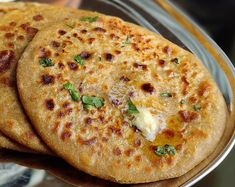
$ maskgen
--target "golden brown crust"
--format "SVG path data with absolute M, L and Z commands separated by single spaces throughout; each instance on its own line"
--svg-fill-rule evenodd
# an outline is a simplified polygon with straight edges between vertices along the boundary
M 79 169 L 96 176 L 121 183 L 139 183 L 155 181 L 180 176 L 194 167 L 211 153 L 220 139 L 224 129 L 227 112 L 224 100 L 218 88 L 209 73 L 195 56 L 173 44 L 160 36 L 144 29 L 116 18 L 99 15 L 98 21 L 89 23 L 78 20 L 69 20 L 52 26 L 39 32 L 24 53 L 19 63 L 17 71 L 17 83 L 21 99 L 26 110 L 36 129 L 46 143 L 59 155 L 71 164 Z M 164 116 L 167 122 L 167 128 L 158 134 L 154 142 L 148 142 L 141 133 L 132 128 L 127 119 L 126 109 L 128 96 L 132 99 L 136 106 L 149 108 L 153 114 Z M 62 88 L 66 82 L 72 82 L 81 95 L 85 95 L 102 97 L 105 102 L 103 107 L 88 112 L 81 101 L 73 101 L 67 90 Z M 155 148 L 167 144 L 175 146 L 177 153 L 173 156 L 159 156 L 154 153 Z M 50 58 L 54 64 L 54 66 L 44 68 L 40 63 L 42 46 L 47 55 L 42 58 Z M 74 57 L 79 54 L 85 62 L 85 65 L 70 65 L 75 62 Z M 59 42 L 61 46 L 56 49 L 50 44 L 54 41 Z M 50 81 L 42 81 L 42 76 L 48 76 Z M 47 101 L 50 101 L 49 110 Z M 67 27 L 73 23 L 73 27 Z
M 21 152 L 32 152 L 32 151 L 19 144 L 14 142 L 10 139 L 0 132 L 0 148 L 8 149 Z
M 84 12 L 70 9 L 66 9 L 33 3 L 0 3 L 0 9 L 7 11 L 14 10 L 9 13 L 4 15 L 4 19 L 0 19 L 0 36 L 1 40 L 0 44 L 1 48 L 0 53 L 0 90 L 1 94 L 0 99 L 0 109 L 1 113 L 0 124 L 0 129 L 8 136 L 23 145 L 41 153 L 52 154 L 51 152 L 38 137 L 28 121 L 21 107 L 17 94 L 15 80 L 15 70 L 17 62 L 25 48 L 36 33 L 42 28 L 54 22 L 62 20 L 69 17 L 75 17 L 82 16 Z M 7 8 L 11 6 L 11 10 Z

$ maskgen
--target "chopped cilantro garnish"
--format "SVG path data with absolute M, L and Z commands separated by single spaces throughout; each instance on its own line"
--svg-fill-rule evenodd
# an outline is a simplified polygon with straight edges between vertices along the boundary
M 133 103 L 129 97 L 128 102 L 128 114 L 130 115 L 139 113 L 138 109 L 137 108 Z
M 183 98 L 180 102 L 180 104 L 185 104 L 186 102 Z
M 159 156 L 164 156 L 168 154 L 169 155 L 175 155 L 177 152 L 174 146 L 170 145 L 165 144 L 167 145 L 163 146 L 157 146 L 156 151 L 155 149 L 155 153 Z
M 172 97 L 172 93 L 165 92 L 167 93 L 160 93 L 160 96 L 163 97 Z
M 122 43 L 122 47 L 124 47 L 130 44 L 131 44 L 130 38 L 131 37 L 127 36 L 125 41 Z
M 100 97 L 90 96 L 84 96 L 82 97 L 82 101 L 83 103 L 85 108 L 89 110 L 92 107 L 100 108 L 100 107 L 104 106 L 104 99 Z
M 88 22 L 90 23 L 95 22 L 100 18 L 97 16 L 93 17 L 83 17 L 79 20 L 83 21 Z
M 85 104 L 83 106 L 86 110 L 90 110 L 94 109 L 94 106 Z
M 74 58 L 75 61 L 81 65 L 85 65 L 85 61 L 82 59 L 80 55 L 76 55 Z
M 193 106 L 194 110 L 196 111 L 200 111 L 202 108 L 200 104 L 197 104 Z
M 44 67 L 49 67 L 54 66 L 54 64 L 51 59 L 45 58 L 43 59 L 42 59 L 38 62 Z
M 68 90 L 71 96 L 72 100 L 77 101 L 78 101 L 80 100 L 80 96 L 79 92 L 78 92 L 73 84 L 68 82 L 69 83 L 64 84 L 64 89 Z

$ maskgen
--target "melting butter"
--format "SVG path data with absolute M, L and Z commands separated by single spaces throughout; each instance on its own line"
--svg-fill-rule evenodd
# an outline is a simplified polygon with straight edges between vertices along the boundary
M 154 141 L 158 133 L 165 129 L 167 125 L 166 124 L 166 120 L 163 115 L 153 115 L 150 111 L 149 109 L 143 107 L 139 108 L 137 106 L 139 113 L 137 114 L 135 114 L 135 118 L 133 122 L 133 125 L 137 127 L 142 133 L 145 138 L 150 141 Z

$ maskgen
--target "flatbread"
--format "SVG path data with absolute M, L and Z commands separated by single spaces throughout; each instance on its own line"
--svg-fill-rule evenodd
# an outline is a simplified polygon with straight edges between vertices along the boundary
M 12 7 L 12 3 L 8 4 L 10 3 L 3 3 L 5 4 L 0 4 L 0 16 L 2 20 L 4 18 L 2 17 L 12 11 L 22 9 L 23 3 L 18 3 L 13 5 L 16 5 Z M 20 147 L 0 132 L 0 148 L 5 148 L 15 150 L 20 150 Z
M 227 112 L 224 100 L 218 88 L 209 73 L 198 59 L 192 54 L 184 50 L 160 36 L 145 29 L 113 17 L 99 15 L 96 19 L 69 20 L 54 25 L 39 32 L 24 52 L 18 65 L 17 72 L 17 83 L 20 96 L 24 107 L 35 128 L 49 147 L 73 166 L 94 176 L 121 183 L 138 183 L 151 182 L 181 176 L 193 168 L 209 155 L 214 150 L 220 139 L 224 130 Z
M 21 54 L 38 30 L 55 22 L 71 17 L 78 17 L 84 14 L 93 14 L 88 12 L 78 11 L 74 9 L 69 9 L 54 7 L 47 5 L 33 4 L 27 3 L 27 10 L 22 11 L 20 10 L 16 10 L 4 16 L 4 19 L 0 20 L 0 87 L 0 130 L 6 135 L 21 144 L 29 148 L 42 153 L 50 153 L 50 151 L 36 135 L 22 109 L 17 95 L 15 81 L 15 70 L 17 62 L 21 55 Z M 12 3 L 12 7 L 17 7 L 18 3 Z M 4 7 L 4 3 L 0 3 L 0 7 Z
M 10 12 L 14 11 L 15 10 L 19 10 L 23 11 L 27 9 L 29 6 L 29 4 L 28 3 L 24 3 L 18 2 L 20 3 L 0 3 L 0 16 L 2 20 L 3 16 Z
M 32 151 L 22 146 L 21 145 L 14 142 L 10 139 L 5 136 L 0 132 L 0 148 L 8 149 L 17 151 L 22 152 L 32 152 Z

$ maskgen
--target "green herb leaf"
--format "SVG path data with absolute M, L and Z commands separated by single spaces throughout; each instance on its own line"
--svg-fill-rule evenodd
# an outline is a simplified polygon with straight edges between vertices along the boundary
M 88 107 L 92 106 L 98 108 L 102 107 L 103 105 L 104 107 L 104 99 L 100 97 L 90 96 L 84 96 L 82 97 L 82 101 L 85 107 L 85 105 L 91 105 Z
M 94 106 L 85 104 L 82 106 L 87 110 L 91 110 L 95 108 Z
M 54 66 L 54 64 L 51 59 L 45 58 L 43 59 L 42 59 L 38 62 L 44 67 L 49 67 Z
M 131 42 L 131 41 L 129 36 L 127 36 L 125 41 L 123 42 L 121 47 L 124 47 L 132 43 Z
M 78 91 L 74 90 L 69 92 L 71 93 L 70 94 L 72 98 L 72 100 L 77 101 L 81 100 L 80 99 L 80 93 L 79 95 Z
M 167 154 L 167 153 L 164 146 L 158 146 L 156 150 L 155 149 L 155 153 L 159 156 L 163 156 Z
M 186 102 L 183 98 L 180 102 L 180 104 L 185 104 Z
M 85 65 L 85 61 L 80 57 L 82 56 L 76 55 L 74 58 L 75 61 L 81 65 Z
M 175 58 L 170 61 L 173 62 L 176 64 L 180 64 L 180 62 L 179 58 Z
M 75 86 L 71 83 L 67 82 L 69 83 L 64 84 L 64 89 L 68 90 L 71 96 L 72 100 L 77 101 L 81 100 L 80 99 L 80 94 L 79 93 L 75 88 Z
M 169 155 L 175 155 L 177 152 L 174 146 L 172 145 L 167 145 L 167 144 L 163 146 L 157 146 L 156 150 L 155 148 L 155 153 L 159 156 L 164 156 L 168 154 Z
M 200 104 L 197 104 L 193 106 L 194 110 L 196 111 L 200 111 L 202 108 Z
M 172 93 L 166 93 L 168 92 L 164 93 L 160 93 L 160 96 L 163 97 L 172 97 L 173 96 Z
M 95 22 L 100 18 L 97 16 L 93 17 L 83 17 L 79 20 L 83 21 L 88 22 L 90 23 Z
M 165 149 L 168 154 L 171 155 L 175 155 L 177 152 L 174 146 L 170 145 L 165 145 Z
M 73 84 L 68 82 L 69 83 L 64 84 L 64 89 L 69 90 L 67 91 L 74 90 L 75 90 L 75 88 Z
M 133 103 L 129 97 L 128 102 L 128 114 L 130 115 L 139 113 L 138 109 L 137 108 Z

